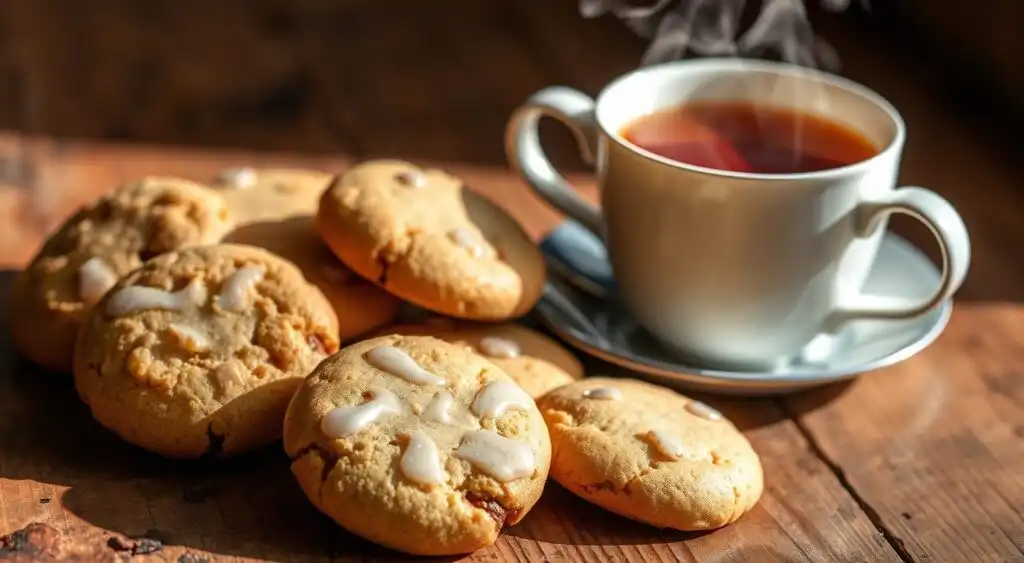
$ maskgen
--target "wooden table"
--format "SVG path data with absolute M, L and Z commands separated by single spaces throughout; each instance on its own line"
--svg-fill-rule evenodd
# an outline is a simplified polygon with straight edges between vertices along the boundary
M 763 458 L 767 488 L 759 505 L 737 524 L 712 533 L 689 534 L 659 531 L 603 512 L 551 483 L 538 506 L 491 549 L 473 555 L 473 559 L 531 561 L 1024 561 L 1024 244 L 1020 154 L 939 95 L 943 88 L 918 55 L 882 38 L 868 43 L 837 27 L 831 36 L 846 64 L 845 73 L 876 88 L 901 108 L 911 130 L 901 181 L 936 188 L 960 208 L 971 232 L 976 257 L 948 328 L 935 344 L 913 359 L 847 383 L 771 400 L 703 399 L 721 408 L 741 427 Z M 535 89 L 556 81 L 591 91 L 636 62 L 641 45 L 609 21 L 583 22 L 557 3 L 531 3 L 546 19 L 528 18 L 526 8 L 457 1 L 459 18 L 474 18 L 481 28 L 460 43 L 447 32 L 430 37 L 443 55 L 462 66 L 426 65 L 411 52 L 426 39 L 388 44 L 388 65 L 371 67 L 358 52 L 322 63 L 318 50 L 303 49 L 298 60 L 313 78 L 321 120 L 301 112 L 289 119 L 294 139 L 281 139 L 276 121 L 245 125 L 194 118 L 181 128 L 213 145 L 294 146 L 290 152 L 112 143 L 72 139 L 41 116 L 0 139 L 0 316 L 6 316 L 7 290 L 15 273 L 49 231 L 82 203 L 124 180 L 155 172 L 207 179 L 223 167 L 244 164 L 308 166 L 339 171 L 354 160 L 387 154 L 443 165 L 507 207 L 537 237 L 559 219 L 508 173 L 501 154 L 501 128 L 508 111 Z M 92 421 L 66 376 L 42 372 L 15 357 L 5 326 L 0 335 L 0 537 L 0 560 L 119 560 L 135 555 L 139 560 L 193 563 L 238 557 L 290 561 L 355 561 L 398 556 L 348 535 L 311 508 L 289 475 L 287 459 L 278 446 L 218 465 L 168 462 L 122 443 Z M 319 32 L 326 44 L 341 44 L 315 15 L 288 24 L 311 43 Z M 28 80 L 50 95 L 63 82 L 73 88 L 74 77 L 43 73 Z M 933 252 L 929 235 L 909 222 L 895 221 L 898 231 Z M 426 28 L 398 24 L 403 33 L 425 33 L 458 26 L 422 15 Z M 30 19 L 28 38 L 61 27 L 57 20 Z M 576 163 L 574 178 L 591 198 L 595 187 Z M 505 25 L 530 38 L 525 44 L 508 41 Z M 74 17 L 117 18 L 113 10 L 79 13 Z M 50 33 L 46 38 L 73 50 L 66 33 Z M 213 9 L 213 26 L 231 29 L 226 16 Z M 81 111 L 76 131 L 89 131 L 89 111 Z M 572 152 L 562 134 L 555 152 L 564 156 Z M 495 59 L 502 61 L 495 78 L 485 72 Z M 590 371 L 612 371 L 611 367 L 592 360 Z M 449 85 L 436 91 L 421 88 L 431 81 Z M 154 111 L 175 105 L 163 98 Z M 155 113 L 139 130 L 161 120 Z M 83 84 L 82 104 L 93 93 Z M 117 117 L 134 110 L 117 107 Z

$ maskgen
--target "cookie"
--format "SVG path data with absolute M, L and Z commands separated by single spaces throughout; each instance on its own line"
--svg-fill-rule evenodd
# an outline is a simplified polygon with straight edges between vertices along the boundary
M 620 515 L 659 527 L 690 531 L 713 529 L 733 522 L 756 504 L 764 488 L 760 459 L 744 436 L 722 415 L 710 407 L 665 388 L 634 380 L 603 378 L 588 378 L 554 390 L 537 401 L 550 431 L 553 451 L 552 478 L 576 495 Z
M 532 398 L 508 378 L 498 367 L 465 348 L 430 337 L 393 335 L 370 339 L 351 345 L 321 363 L 299 389 L 288 408 L 284 430 L 284 447 L 293 461 L 291 469 L 310 501 L 344 528 L 378 544 L 415 555 L 449 555 L 467 553 L 493 544 L 503 528 L 520 521 L 540 497 L 547 475 L 551 451 L 547 430 Z
M 162 253 L 194 245 L 212 244 L 220 240 L 233 226 L 225 201 L 215 192 L 197 183 L 171 177 L 147 177 L 122 186 L 78 211 L 52 235 L 15 281 L 12 291 L 10 321 L 14 342 L 23 355 L 38 364 L 54 370 L 70 371 L 75 340 L 80 326 L 89 310 L 121 276 L 138 267 L 146 260 Z
M 296 216 L 311 216 L 316 214 L 321 196 L 335 177 L 331 174 L 321 171 L 304 169 L 270 168 L 266 169 L 242 167 L 223 170 L 211 185 L 224 197 L 237 224 L 242 225 L 254 222 L 280 220 Z
M 337 180 L 321 199 L 317 223 L 321 235 L 337 256 L 359 275 L 368 278 L 397 296 L 423 308 L 446 315 L 468 319 L 494 321 L 519 317 L 528 311 L 540 297 L 545 279 L 545 266 L 539 250 L 513 218 L 489 200 L 467 189 L 461 180 L 438 169 L 422 169 L 403 161 L 375 160 L 355 166 Z
M 285 409 L 296 388 L 321 360 L 338 349 L 334 312 L 320 291 L 306 282 L 297 267 L 263 249 L 226 244 L 186 249 L 156 257 L 120 280 L 92 310 L 80 333 L 75 352 L 74 373 L 77 391 L 99 422 L 129 442 L 170 458 L 225 457 L 268 444 L 280 436 Z
M 325 295 L 337 314 L 340 340 L 344 341 L 390 323 L 397 315 L 401 304 L 399 300 L 378 287 L 353 273 L 339 261 L 321 239 L 315 228 L 313 215 L 301 215 L 279 220 L 260 221 L 243 225 L 227 236 L 224 241 L 263 247 L 295 264 L 304 274 L 307 280 L 317 286 Z
M 572 382 L 583 377 L 584 371 L 580 361 L 564 348 L 543 334 L 514 323 L 488 324 L 462 321 L 441 317 L 434 317 L 421 324 L 400 325 L 386 328 L 385 332 L 406 335 L 430 335 L 455 344 L 467 346 L 499 367 L 535 399 L 553 389 Z

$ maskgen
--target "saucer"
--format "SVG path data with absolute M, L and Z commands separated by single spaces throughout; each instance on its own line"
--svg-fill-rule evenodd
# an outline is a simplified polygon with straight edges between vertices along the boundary
M 542 242 L 541 248 L 554 276 L 548 282 L 536 310 L 544 324 L 563 340 L 589 354 L 634 371 L 665 385 L 714 393 L 740 395 L 769 395 L 793 392 L 840 381 L 902 361 L 916 354 L 933 342 L 946 326 L 952 310 L 951 300 L 917 318 L 902 320 L 860 320 L 847 323 L 838 334 L 813 340 L 800 359 L 770 371 L 754 372 L 701 368 L 695 363 L 670 354 L 614 299 L 614 282 L 602 242 L 579 224 L 566 220 Z M 902 299 L 923 299 L 932 294 L 940 281 L 941 274 L 926 256 L 904 239 L 890 232 L 885 234 L 874 266 L 864 288 L 866 294 Z M 830 349 L 826 354 L 814 354 L 813 349 Z

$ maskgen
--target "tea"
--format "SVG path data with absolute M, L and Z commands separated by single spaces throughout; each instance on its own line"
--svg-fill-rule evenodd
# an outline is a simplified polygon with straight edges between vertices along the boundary
M 683 163 L 730 171 L 775 174 L 810 172 L 837 168 L 868 159 L 878 153 L 878 148 L 857 131 L 832 120 L 796 110 L 741 101 L 695 101 L 672 109 L 660 111 L 640 118 L 626 126 L 621 133 L 625 139 L 641 148 L 663 157 Z

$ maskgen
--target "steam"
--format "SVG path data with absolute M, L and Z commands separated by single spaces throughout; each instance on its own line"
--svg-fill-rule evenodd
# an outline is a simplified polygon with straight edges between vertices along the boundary
M 652 40 L 642 59 L 642 66 L 681 58 L 688 53 L 704 56 L 741 56 L 758 57 L 773 51 L 784 61 L 808 67 L 817 67 L 832 70 L 838 67 L 838 57 L 829 45 L 814 34 L 802 0 L 762 0 L 758 15 L 752 25 L 741 33 L 742 20 L 747 0 L 657 0 L 654 5 L 640 7 L 629 4 L 629 0 L 580 0 L 579 11 L 584 17 L 593 18 L 608 13 L 615 15 L 637 34 Z M 832 11 L 844 11 L 852 0 L 820 0 L 823 7 Z M 861 0 L 864 6 L 868 0 Z

